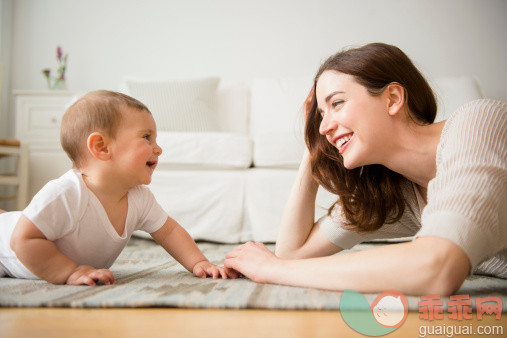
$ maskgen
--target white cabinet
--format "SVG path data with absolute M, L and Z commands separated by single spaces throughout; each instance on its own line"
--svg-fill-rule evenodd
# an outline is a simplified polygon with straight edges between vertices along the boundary
M 60 176 L 72 167 L 72 164 L 61 147 L 59 139 L 60 131 L 60 122 L 66 108 L 76 94 L 77 93 L 65 91 L 33 91 L 17 90 L 13 92 L 15 99 L 15 137 L 23 142 L 28 144 L 29 154 L 29 201 L 48 181 Z

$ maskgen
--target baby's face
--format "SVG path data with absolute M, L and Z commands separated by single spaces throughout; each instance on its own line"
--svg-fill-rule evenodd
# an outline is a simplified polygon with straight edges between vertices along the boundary
M 158 156 L 163 152 L 156 142 L 157 135 L 155 122 L 151 114 L 145 111 L 141 111 L 130 108 L 124 108 L 128 110 L 124 113 L 122 122 L 116 134 L 115 138 L 111 143 L 111 159 L 117 172 L 117 178 L 130 187 L 142 184 L 150 184 L 152 175 L 158 163 Z

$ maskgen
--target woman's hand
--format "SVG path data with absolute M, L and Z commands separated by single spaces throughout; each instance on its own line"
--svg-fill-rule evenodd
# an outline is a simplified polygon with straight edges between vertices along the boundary
M 96 286 L 97 282 L 101 282 L 106 285 L 114 284 L 115 282 L 113 274 L 107 269 L 96 269 L 91 266 L 83 265 L 79 265 L 74 271 L 67 279 L 66 284 L 73 285 L 85 285 Z
M 253 281 L 260 283 L 265 283 L 269 282 L 269 274 L 276 269 L 281 260 L 276 256 L 260 242 L 248 242 L 235 248 L 228 253 L 224 262 L 224 266 L 239 272 Z

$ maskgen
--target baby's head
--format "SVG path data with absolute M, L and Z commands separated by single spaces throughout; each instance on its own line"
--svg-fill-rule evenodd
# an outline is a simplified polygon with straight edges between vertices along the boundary
M 86 159 L 87 139 L 90 134 L 94 132 L 99 132 L 113 139 L 114 139 L 119 128 L 126 110 L 137 110 L 151 114 L 147 107 L 139 101 L 127 95 L 116 92 L 104 90 L 99 90 L 85 94 L 69 107 L 62 118 L 60 139 L 63 148 L 73 163 L 74 167 L 79 168 L 83 166 Z

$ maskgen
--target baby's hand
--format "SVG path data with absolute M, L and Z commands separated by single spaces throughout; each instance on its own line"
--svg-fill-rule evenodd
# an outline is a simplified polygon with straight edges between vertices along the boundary
M 213 279 L 217 279 L 219 276 L 223 279 L 233 278 L 237 278 L 239 274 L 234 270 L 214 265 L 208 261 L 202 261 L 195 264 L 193 268 L 193 274 L 201 278 L 205 278 L 210 275 Z
M 74 271 L 67 279 L 66 284 L 73 285 L 86 285 L 95 286 L 97 282 L 101 282 L 107 285 L 114 284 L 115 282 L 113 274 L 107 269 L 96 269 L 90 266 L 84 265 L 79 265 Z

